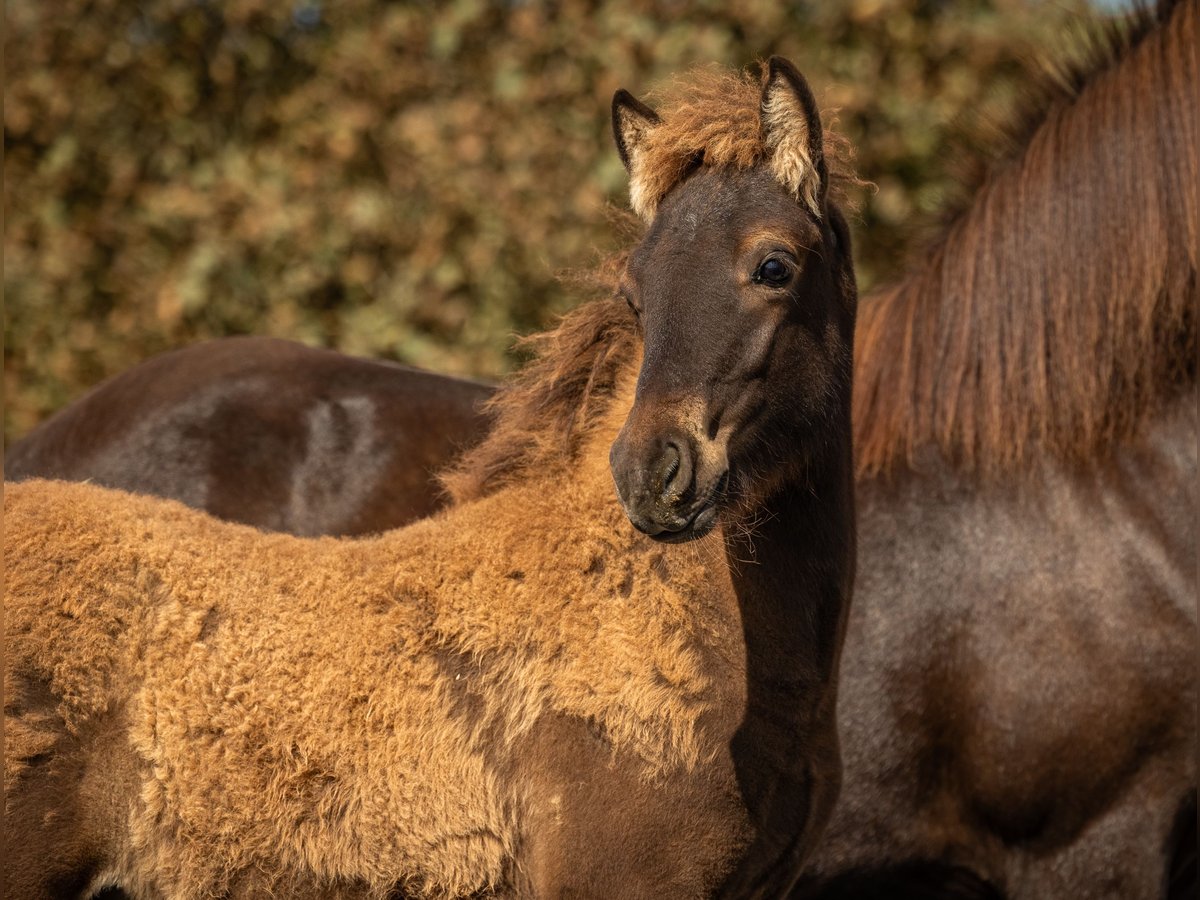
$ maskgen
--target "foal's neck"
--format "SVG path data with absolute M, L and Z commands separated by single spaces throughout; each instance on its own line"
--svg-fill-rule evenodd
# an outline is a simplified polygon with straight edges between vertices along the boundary
M 853 479 L 849 450 L 844 447 L 821 463 L 807 468 L 803 478 L 786 483 L 739 521 L 725 528 L 724 541 L 732 582 L 741 612 L 746 654 L 746 707 L 744 717 L 730 744 L 739 786 L 755 835 L 742 861 L 723 886 L 721 897 L 780 895 L 790 887 L 832 809 L 840 779 L 840 760 L 834 723 L 837 665 L 848 611 L 855 566 Z
M 855 564 L 853 476 L 848 452 L 835 453 L 805 469 L 803 475 L 780 486 L 768 498 L 724 530 L 725 552 L 742 617 L 750 682 L 750 713 L 777 721 L 786 715 L 789 729 L 795 728 L 795 716 L 820 715 L 826 711 L 804 708 L 806 703 L 826 695 L 822 689 L 834 677 L 841 634 L 852 588 Z

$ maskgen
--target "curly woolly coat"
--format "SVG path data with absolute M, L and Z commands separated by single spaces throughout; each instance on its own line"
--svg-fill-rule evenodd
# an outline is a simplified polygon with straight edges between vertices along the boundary
M 180 505 L 76 484 L 33 481 L 8 488 L 8 702 L 6 781 L 10 791 L 53 756 L 69 760 L 76 739 L 127 723 L 129 745 L 106 748 L 126 766 L 136 800 L 109 810 L 115 819 L 128 818 L 126 883 L 164 885 L 173 896 L 216 895 L 235 888 L 248 870 L 285 894 L 295 873 L 310 872 L 327 887 L 361 881 L 382 895 L 402 872 L 421 873 L 408 888 L 428 894 L 469 894 L 499 884 L 520 835 L 515 821 L 555 802 L 555 779 L 509 779 L 494 746 L 517 747 L 541 716 L 560 714 L 591 723 L 616 754 L 636 760 L 639 779 L 655 780 L 698 767 L 728 768 L 716 749 L 727 744 L 737 719 L 711 713 L 744 703 L 740 622 L 720 555 L 699 547 L 695 565 L 680 567 L 622 520 L 602 452 L 580 455 L 597 462 L 575 476 L 573 491 L 535 479 L 439 518 L 367 541 L 303 540 L 222 523 Z M 704 838 L 704 813 L 679 823 L 681 840 Z M 118 823 L 74 822 L 79 839 Z M 72 593 L 47 595 L 46 586 L 61 584 Z

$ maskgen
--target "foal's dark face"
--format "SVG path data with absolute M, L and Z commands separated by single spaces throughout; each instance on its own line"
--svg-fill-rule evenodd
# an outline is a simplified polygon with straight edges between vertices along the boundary
M 784 189 L 766 166 L 742 171 L 699 170 L 663 200 L 646 236 L 632 254 L 618 292 L 638 314 L 644 338 L 644 354 L 633 408 L 611 451 L 610 460 L 618 494 L 633 525 L 660 540 L 679 541 L 701 536 L 713 528 L 723 504 L 735 494 L 745 495 L 804 457 L 806 440 L 821 430 L 849 377 L 840 363 L 849 359 L 854 297 L 845 295 L 848 248 L 841 220 L 819 219 Z

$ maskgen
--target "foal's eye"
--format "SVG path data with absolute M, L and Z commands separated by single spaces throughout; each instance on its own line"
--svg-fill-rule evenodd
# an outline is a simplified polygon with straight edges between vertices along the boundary
M 773 287 L 780 287 L 787 283 L 793 271 L 788 263 L 778 257 L 769 257 L 760 264 L 752 277 L 753 282 Z
M 621 297 L 633 313 L 636 318 L 640 319 L 640 311 L 631 299 L 629 295 L 622 293 Z

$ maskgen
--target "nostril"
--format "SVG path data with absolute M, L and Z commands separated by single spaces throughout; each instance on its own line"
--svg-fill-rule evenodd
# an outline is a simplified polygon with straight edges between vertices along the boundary
M 673 443 L 669 443 L 664 452 L 664 465 L 662 479 L 662 483 L 664 491 L 670 489 L 679 471 L 681 456 L 678 447 Z
M 709 422 L 707 433 L 708 440 L 713 441 L 715 440 L 719 431 L 722 413 L 721 411 L 717 411 L 712 417 Z

